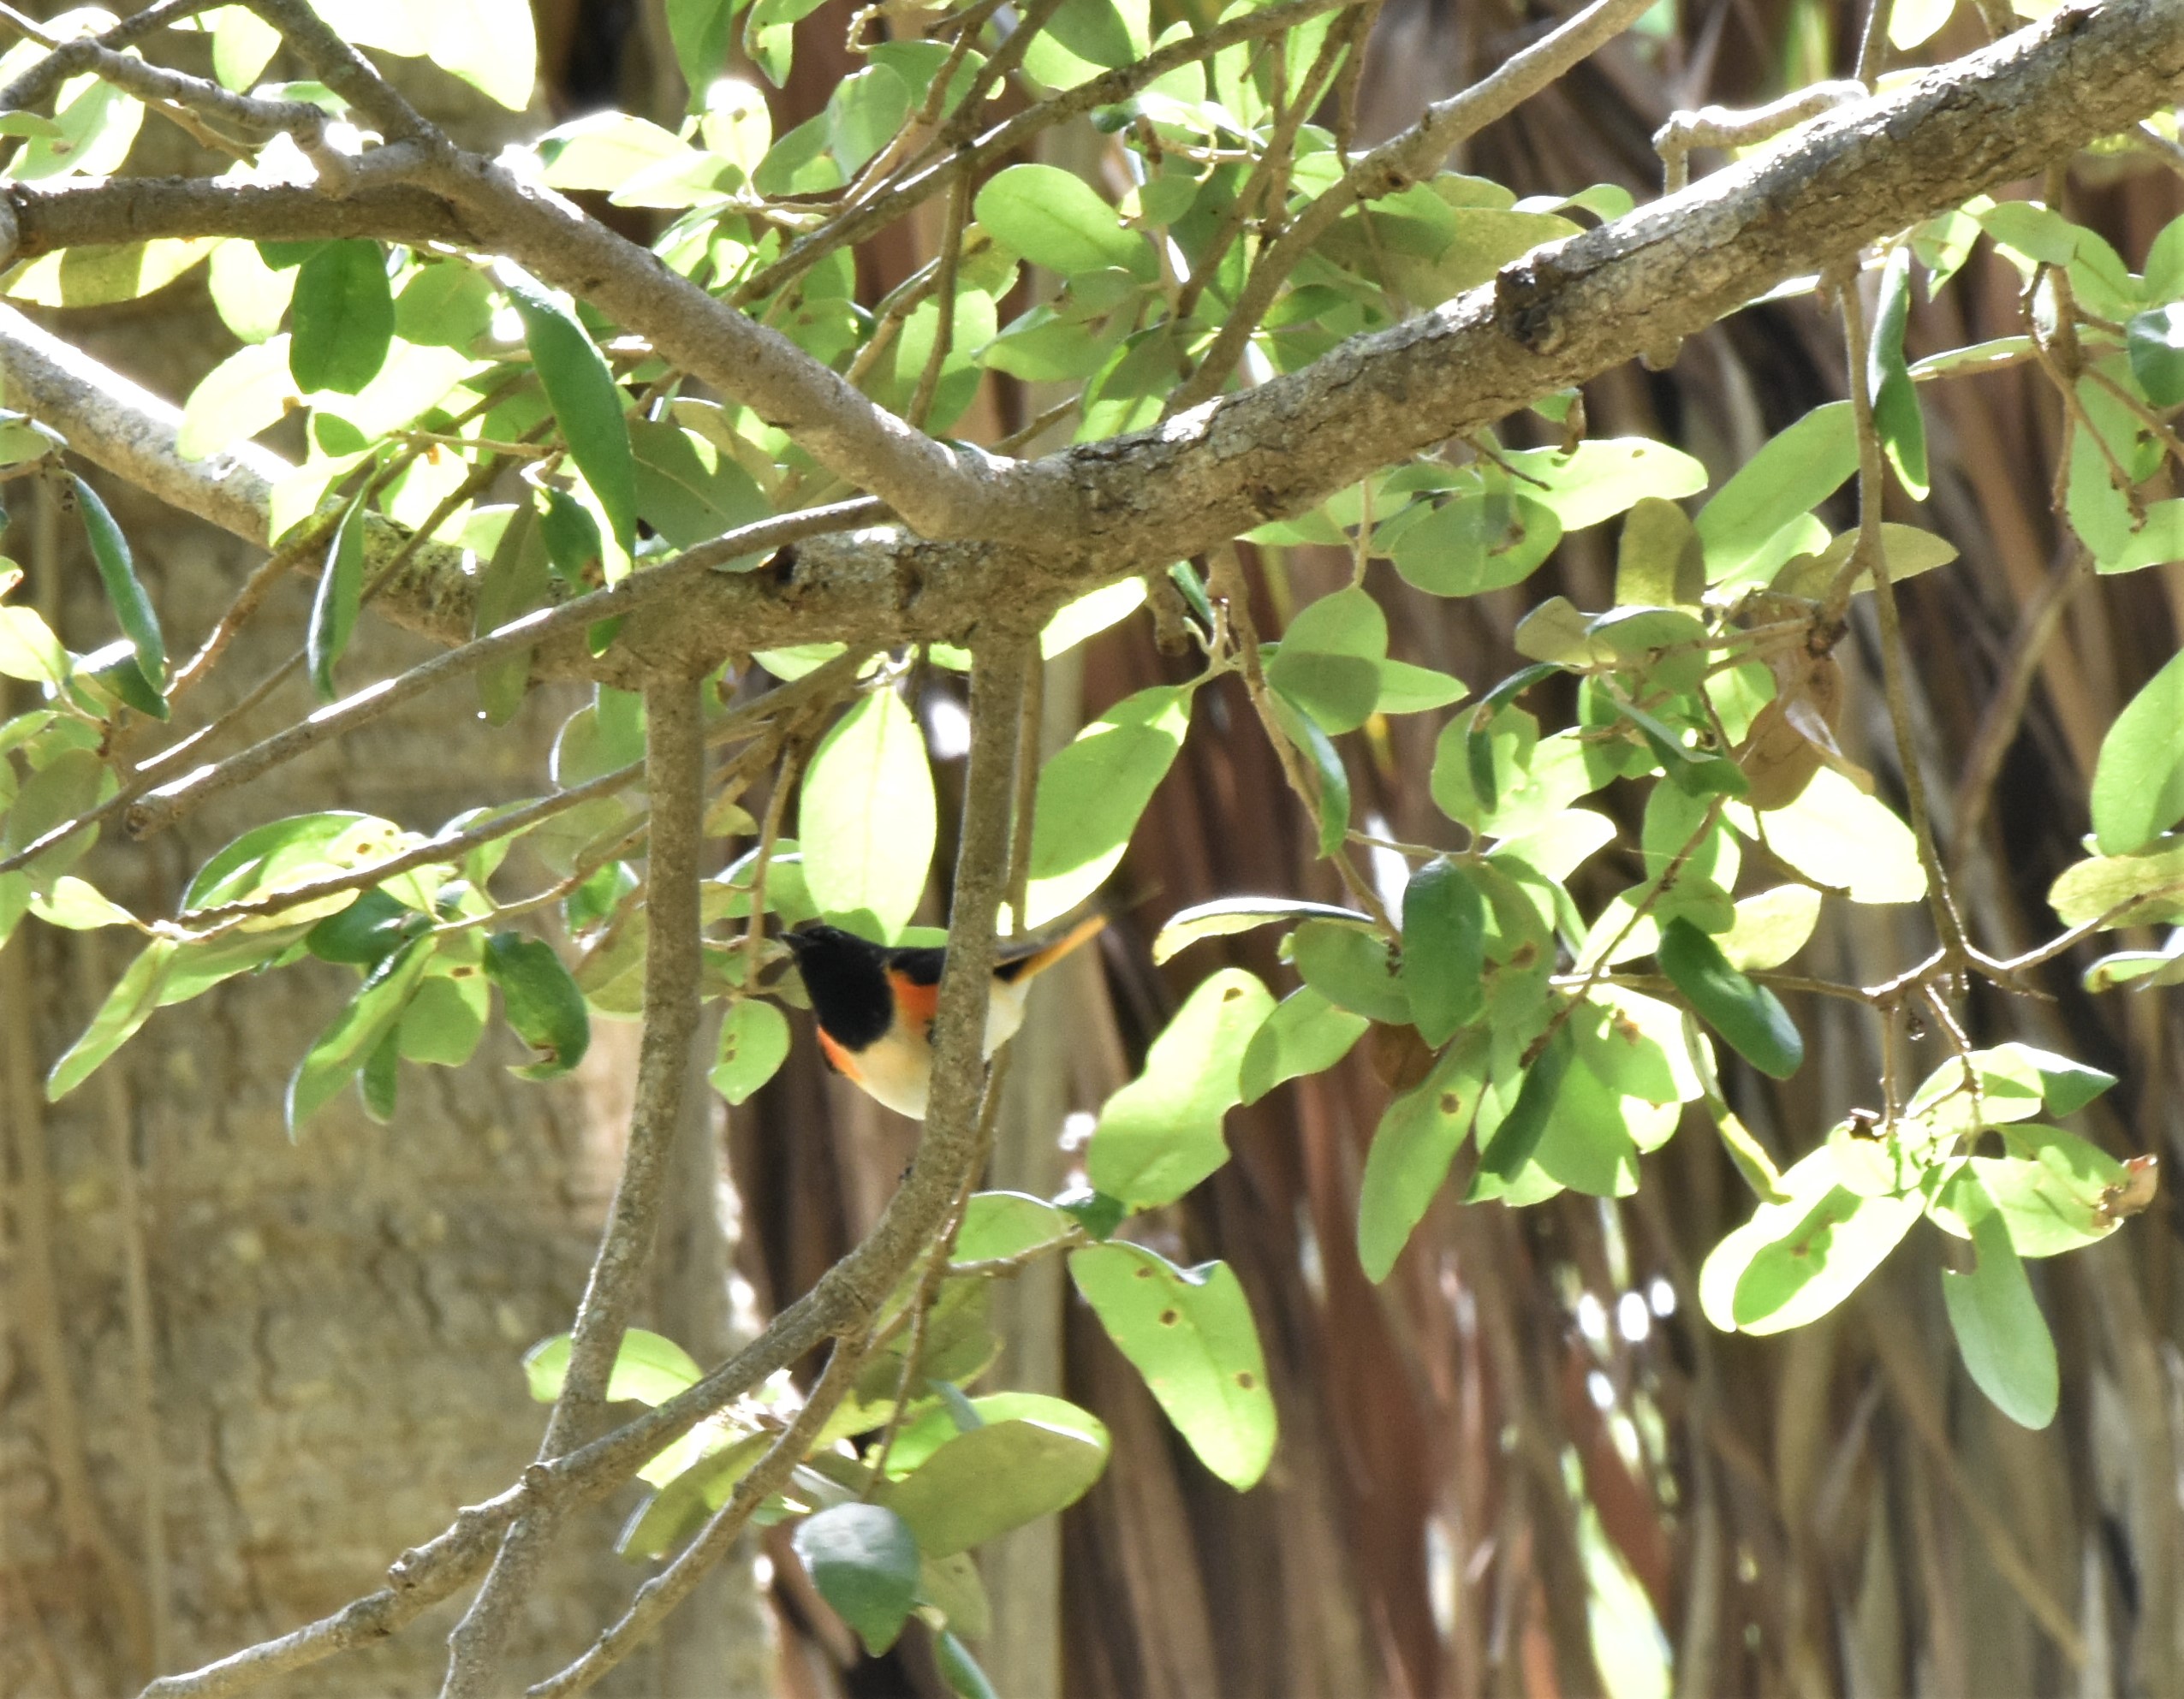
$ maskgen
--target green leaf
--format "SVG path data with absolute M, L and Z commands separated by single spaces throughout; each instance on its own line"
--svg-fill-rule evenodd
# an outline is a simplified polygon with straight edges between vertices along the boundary
M 1378 1284 L 1386 1279 L 1408 1239 L 1445 1179 L 1457 1150 L 1468 1133 L 1485 1087 L 1491 1046 L 1484 1027 L 1467 1031 L 1441 1057 L 1423 1083 L 1389 1103 L 1374 1133 L 1360 1187 L 1358 1241 L 1360 1259 L 1369 1279 Z
M 655 1408 L 687 1390 L 704 1377 L 700 1367 L 680 1345 L 659 1334 L 633 1327 L 623 1333 L 604 1396 L 606 1402 L 637 1401 Z M 564 1386 L 570 1356 L 571 1336 L 565 1332 L 542 1340 L 524 1355 L 523 1363 L 530 1397 L 539 1403 L 550 1403 L 559 1398 Z
M 1120 861 L 1140 817 L 1174 760 L 1187 728 L 1189 693 L 1179 687 L 1161 686 L 1139 692 L 1111 708 L 1047 762 L 1039 776 L 1030 864 L 1029 925 L 1036 926 L 1075 908 L 1100 885 Z
M 1399 573 L 1413 586 L 1433 595 L 1467 597 L 1521 582 L 1547 558 L 1560 541 L 1564 526 L 1553 508 L 1528 494 L 1501 489 L 1461 493 L 1416 523 L 1406 527 L 1392 546 L 1392 558 Z
M 426 1065 L 453 1067 L 465 1065 L 474 1053 L 484 1031 L 491 1001 L 484 977 L 474 970 L 462 970 L 462 977 L 429 972 L 402 1016 L 397 1041 L 402 1059 Z
M 1030 1421 L 1078 1435 L 1105 1452 L 1111 1450 L 1111 1439 L 1104 1424 L 1087 1411 L 1063 1399 L 1034 1393 L 1005 1392 L 967 1399 L 950 1383 L 939 1387 L 940 1400 L 903 1422 L 889 1457 L 886 1474 L 893 1481 L 914 1474 L 933 1453 L 959 1434 L 1008 1421 Z
M 353 872 L 398 852 L 415 841 L 392 823 L 377 817 L 344 811 L 330 811 L 271 821 L 238 837 L 210 858 L 191 880 L 180 905 L 183 913 L 276 895 L 324 878 Z M 296 906 L 261 924 L 284 926 L 337 912 L 357 900 L 353 894 L 340 894 L 315 903 Z
M 1425 711 L 1455 703 L 1467 694 L 1467 688 L 1459 679 L 1438 671 L 1391 659 L 1380 662 L 1380 691 L 1375 710 L 1384 716 Z
M 589 1019 L 582 994 L 550 944 L 507 930 L 486 940 L 483 963 L 486 975 L 502 991 L 505 1019 L 516 1034 L 542 1054 L 539 1062 L 510 1070 L 522 1078 L 548 1079 L 569 1072 L 581 1060 L 590 1040 Z
M 1370 928 L 1370 917 L 1338 906 L 1287 899 L 1242 897 L 1219 900 L 1177 912 L 1163 927 L 1152 943 L 1151 954 L 1156 965 L 1164 964 L 1187 946 L 1202 939 L 1235 934 L 1266 924 L 1320 918 Z
M 485 276 L 473 267 L 455 261 L 423 264 L 410 276 L 396 300 L 396 333 L 405 343 L 465 349 L 490 329 L 493 313 L 493 289 Z
M 2092 786 L 2091 805 L 2096 847 L 2105 856 L 2127 856 L 2144 849 L 2184 817 L 2184 653 L 2172 657 L 2124 708 L 2103 740 Z
M 53 1066 L 45 1086 L 47 1101 L 57 1102 L 70 1093 L 134 1035 L 159 1007 L 159 995 L 182 947 L 172 939 L 158 938 L 135 958 L 96 1013 L 84 1032 Z
M 1094 1485 L 1106 1464 L 1107 1444 L 1077 1428 L 1014 1418 L 988 1423 L 956 1435 L 887 1494 L 887 1503 L 914 1532 L 918 1547 L 927 1557 L 938 1558 L 965 1550 L 1073 1504 Z
M 319 959 L 369 968 L 376 966 L 418 933 L 431 927 L 430 918 L 403 903 L 383 888 L 365 891 L 346 907 L 318 922 L 304 936 L 305 948 Z
M 1199 984 L 1150 1048 L 1143 1073 L 1107 1100 L 1086 1154 L 1086 1174 L 1095 1188 L 1138 1208 L 1155 1207 L 1180 1197 L 1222 1166 L 1229 1155 L 1221 1132 L 1224 1114 L 1240 1100 L 1240 1069 L 1246 1045 L 1274 1007 L 1272 998 L 1255 976 L 1233 967 L 1216 973 Z
M 953 1250 L 953 1260 L 961 1262 L 1012 1256 L 1061 1237 L 1070 1227 L 1069 1219 L 1052 1203 L 1022 1193 L 1006 1191 L 980 1191 L 969 1198 Z
M 1801 1036 L 1775 995 L 1732 967 L 1710 936 L 1680 918 L 1663 925 L 1657 955 L 1663 971 L 1691 1002 L 1694 1011 L 1754 1066 L 1777 1078 L 1788 1078 L 1802 1065 L 1804 1049 Z
M 1506 1183 L 1514 1180 L 1532 1159 L 1553 1116 L 1576 1050 L 1570 1022 L 1564 1021 L 1523 1072 L 1515 1099 L 1481 1150 L 1479 1176 Z M 1481 1190 L 1475 1180 L 1474 1193 Z
M 1208 1469 L 1241 1491 L 1259 1480 L 1271 1458 L 1276 1435 L 1276 1413 L 1248 1303 L 1232 1268 L 1218 1261 L 1185 1270 L 1139 1245 L 1111 1242 L 1073 1252 L 1068 1262 L 1073 1281 L 1117 1347 L 1139 1370 L 1162 1409 Z
M 2056 1127 L 2026 1122 L 2003 1128 L 2004 1157 L 1973 1156 L 1972 1170 L 2005 1220 L 2014 1250 L 2024 1257 L 2052 1256 L 2096 1243 L 2116 1231 L 2124 1218 L 2109 1207 L 2109 1201 L 2129 1179 L 2125 1166 L 2081 1137 Z
M 745 996 L 734 1001 L 723 1019 L 714 1066 L 707 1075 L 710 1084 L 732 1105 L 744 1102 L 777 1071 L 791 1047 L 788 1020 L 771 1001 Z
M 69 875 L 55 879 L 51 892 L 41 895 L 32 891 L 27 899 L 28 912 L 48 924 L 72 930 L 96 930 L 112 924 L 133 924 L 134 917 L 86 882 Z
M 826 107 L 830 151 L 842 171 L 853 175 L 885 146 L 901 127 L 911 107 L 911 93 L 901 76 L 889 66 L 875 63 L 842 79 L 836 86 Z
M 625 555 L 634 552 L 638 499 L 635 464 L 620 389 L 604 357 L 560 297 L 548 293 L 533 281 L 518 274 L 508 283 L 509 295 L 522 322 L 533 363 L 574 462 L 599 502 Z
M 1412 1017 L 1427 1046 L 1438 1049 L 1461 1027 L 1477 1018 L 1482 1007 L 1485 904 L 1478 887 L 1461 865 L 1440 856 L 1418 870 L 1408 881 L 1402 906 L 1403 947 L 1400 976 Z
M 1241 1102 L 1254 1102 L 1288 1079 L 1328 1070 L 1342 1059 L 1371 1023 L 1364 1017 L 1335 1006 L 1322 994 L 1308 985 L 1300 987 L 1281 1002 L 1252 1037 L 1245 1050 L 1239 1078 Z
M 0 606 L 0 675 L 59 688 L 72 669 L 68 653 L 37 612 L 27 607 Z
M 2133 377 L 2151 406 L 2166 410 L 2184 403 L 2184 303 L 2174 303 L 2134 315 L 2127 326 L 2127 350 Z
M 1792 804 L 1765 813 L 1764 832 L 1750 808 L 1735 800 L 1725 805 L 1724 815 L 1747 839 L 1764 844 L 1776 857 L 1822 888 L 1843 890 L 1853 902 L 1872 904 L 1914 903 L 1925 894 L 1925 879 L 1910 828 L 1883 803 L 1863 793 L 1832 769 L 1822 768 Z
M 1337 1004 L 1371 1019 L 1395 1025 L 1410 1025 L 1412 1016 L 1408 997 L 1387 943 L 1376 934 L 1344 923 L 1310 919 L 1296 929 L 1293 944 L 1295 967 L 1306 983 Z
M 176 445 L 178 454 L 187 461 L 228 451 L 283 419 L 297 395 L 297 387 L 289 368 L 289 339 L 277 336 L 267 342 L 246 346 L 218 364 L 196 385 L 185 405 Z M 247 245 L 227 244 L 247 253 Z
M 1951 1328 L 1970 1376 L 1996 1406 L 2020 1426 L 2038 1430 L 2052 1423 L 2059 1401 L 2059 1375 L 2056 1347 L 2002 1215 L 1973 1177 L 1961 1173 L 1950 1185 L 1958 1210 L 1971 1221 L 1975 1264 L 1967 1273 L 1943 1272 L 1943 1290 Z
M 310 1119 L 360 1071 L 393 1029 L 431 959 L 429 942 L 419 939 L 385 959 L 368 975 L 355 998 L 337 1015 L 306 1052 L 289 1082 L 285 1103 L 287 1126 L 291 1140 L 297 1137 Z
M 973 205 L 976 219 L 997 242 L 1029 261 L 1066 276 L 1116 267 L 1145 279 L 1153 276 L 1152 256 L 1142 237 L 1123 227 L 1116 210 L 1101 199 L 1088 184 L 1070 172 L 1044 164 L 1019 163 L 999 171 L 978 191 Z
M 894 1511 L 877 1504 L 850 1502 L 824 1510 L 798 1524 L 791 1541 L 818 1592 L 859 1637 L 869 1655 L 878 1657 L 893 1645 L 908 1618 L 917 1591 L 921 1559 L 919 1542 L 904 1519 Z
M 1955 9 L 1955 0 L 1896 0 L 1888 17 L 1888 33 L 1890 44 L 1901 51 L 1908 51 L 1925 43 L 1945 26 Z
M 763 517 L 769 512 L 766 501 L 748 473 L 713 443 L 672 422 L 637 419 L 628 422 L 628 437 L 635 460 L 637 512 L 677 549 L 686 549 Z
M 1764 558 L 1770 540 L 1841 487 L 1856 470 L 1857 446 L 1849 403 L 1830 402 L 1812 411 L 1767 443 L 1709 501 L 1694 524 L 1705 553 L 1706 579 L 1711 584 L 1740 579 L 1753 563 Z
M 1041 633 L 1041 658 L 1051 660 L 1117 623 L 1144 604 L 1147 594 L 1146 579 L 1133 577 L 1087 593 L 1058 610 Z
M 395 310 L 384 252 L 376 242 L 344 240 L 323 243 L 298 270 L 290 310 L 292 333 L 289 348 L 289 369 L 298 389 L 356 395 L 377 376 L 385 363 L 395 330 Z
M 1776 968 L 1801 949 L 1815 928 L 1823 905 L 1820 894 L 1808 887 L 1791 884 L 1776 887 L 1736 902 L 1732 928 L 1715 941 L 1730 966 L 1747 971 Z
M 1347 767 L 1329 735 L 1316 721 L 1276 689 L 1267 695 L 1281 731 L 1309 762 L 1317 781 L 1318 851 L 1323 858 L 1336 854 L 1346 840 L 1351 811 L 1351 792 Z
M 313 600 L 306 641 L 308 672 L 320 701 L 331 703 L 338 695 L 333 671 L 350 640 L 360 607 L 364 563 L 364 494 L 360 491 L 346 507 L 327 552 Z
M 1292 619 L 1266 668 L 1267 681 L 1331 734 L 1355 730 L 1374 712 L 1382 689 L 1381 671 L 1389 643 L 1386 620 L 1377 603 L 1363 590 L 1351 586 L 1309 604 Z
M 101 583 L 133 650 L 140 671 L 155 691 L 164 693 L 167 678 L 164 639 L 156 614 L 139 579 L 129 545 L 108 508 L 90 485 L 79 477 L 72 479 L 86 533 Z
M 2184 840 L 2166 835 L 2135 855 L 2119 857 L 2097 857 L 2072 864 L 2050 888 L 2049 901 L 2066 925 L 2075 926 L 2102 919 L 2104 929 L 2184 921 Z
M 1786 1201 L 1760 1204 L 1750 1222 L 1727 1236 L 1705 1261 L 1700 1277 L 1701 1309 L 1717 1328 L 1759 1334 L 1778 1333 L 1816 1321 L 1847 1298 L 1898 1244 L 1921 1212 L 1919 1196 L 1860 1195 L 1840 1183 L 1832 1148 L 1824 1144 L 1780 1177 Z
M 1524 497 L 1551 508 L 1565 532 L 1586 528 L 1625 512 L 1646 497 L 1681 497 L 1705 489 L 1707 473 L 1699 461 L 1678 449 L 1645 437 L 1589 438 L 1568 453 L 1556 448 L 1503 453 L 1500 460 L 1518 478 Z
M 1923 501 L 1931 490 L 1923 415 L 1904 353 L 1904 339 L 1909 306 L 1911 249 L 1901 245 L 1893 251 L 1883 266 L 1868 353 L 1866 380 L 1875 425 L 1888 458 L 1907 493 Z
M 915 910 L 925 889 L 937 835 L 937 812 L 925 741 L 914 718 L 895 690 L 884 688 L 866 695 L 827 733 L 806 772 L 799 806 L 799 831 L 806 886 L 822 911 L 835 917 L 864 916 L 886 941 L 897 938 Z
M 693 110 L 705 100 L 708 88 L 725 71 L 735 8 L 731 0 L 665 0 L 666 21 L 675 57 L 690 92 Z

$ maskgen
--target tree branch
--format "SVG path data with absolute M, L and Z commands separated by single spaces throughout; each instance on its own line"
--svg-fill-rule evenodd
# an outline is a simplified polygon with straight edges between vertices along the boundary
M 684 676 L 659 679 L 646 691 L 646 778 L 652 808 L 647 865 L 647 932 L 641 1042 L 635 1096 L 622 1171 L 573 1329 L 568 1370 L 540 1444 L 539 1460 L 546 1462 L 574 1448 L 604 1411 L 606 1389 L 653 1241 L 699 1016 L 701 922 L 699 892 L 705 743 L 699 678 Z M 443 1699 L 473 1699 L 498 1685 L 506 1638 L 560 1520 L 550 1510 L 522 1517 L 509 1529 L 478 1596 L 449 1637 L 450 1659 Z
M 2166 100 L 2184 70 L 2184 0 L 2110 0 L 2063 7 L 2040 25 L 1917 79 L 1893 94 L 1822 116 L 1788 147 L 1734 167 L 1602 228 L 1533 252 L 1486 285 L 1390 330 L 1354 339 L 1306 369 L 1171 419 L 1152 431 L 1078 447 L 981 478 L 979 502 L 1066 517 L 1023 548 L 985 542 L 929 542 L 880 529 L 800 546 L 792 572 L 709 578 L 673 607 L 631 620 L 609 656 L 541 656 L 541 674 L 628 679 L 622 668 L 792 641 L 959 642 L 1003 597 L 1048 604 L 1216 545 L 1263 522 L 1302 512 L 1374 468 L 1507 415 L 1535 399 L 1694 332 L 1773 287 L 2128 125 Z M 262 536 L 263 450 L 192 466 L 171 455 L 173 411 L 0 311 L 0 359 L 11 393 L 91 459 L 242 535 Z M 395 622 L 452 644 L 468 638 L 473 587 L 454 550 L 428 550 L 383 600 Z M 521 220 L 524 245 L 580 224 L 569 214 L 530 209 Z M 125 182 L 73 193 L 129 203 L 138 187 Z M 658 270 L 646 257 L 620 286 L 654 288 Z M 73 229 L 92 228 L 88 212 L 71 211 Z

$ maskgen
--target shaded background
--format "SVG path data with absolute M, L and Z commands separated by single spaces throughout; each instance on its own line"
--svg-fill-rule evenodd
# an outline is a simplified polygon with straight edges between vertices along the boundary
M 1051 1266 L 1008 1286 L 1003 1383 L 1064 1392 L 1110 1425 L 1116 1456 L 1084 1503 L 986 1553 L 997 1627 L 980 1655 L 1009 1699 L 1469 1694 L 2169 1694 L 2184 1689 L 2184 1527 L 2171 1197 L 2093 1250 L 2029 1265 L 2063 1358 L 2062 1412 L 2044 1434 L 2016 1429 L 1963 1377 L 1943 1313 L 1933 1235 L 1918 1235 L 1827 1322 L 1769 1341 L 1714 1334 L 1696 1314 L 1695 1268 L 1753 1201 L 1701 1121 L 1645 1161 L 1644 1190 L 1620 1203 L 1568 1195 L 1522 1213 L 1437 1202 L 1385 1286 L 1366 1283 L 1354 1253 L 1357 1176 L 1386 1092 L 1363 1053 L 1229 1119 L 1233 1163 L 1146 1228 L 1165 1255 L 1235 1263 L 1259 1316 L 1283 1433 L 1268 1481 L 1240 1497 L 1201 1469 Z M 410 1114 L 383 1130 L 344 1108 L 294 1150 L 280 1135 L 279 1086 L 347 982 L 232 987 L 163 1017 L 91 1089 L 44 1114 L 27 1092 L 119 970 L 118 946 L 27 925 L 0 960 L 9 1166 L 7 1357 L 0 1362 L 0 1666 L 10 1690 L 99 1695 L 291 1626 L 370 1588 L 387 1559 L 514 1476 L 538 1431 L 515 1363 L 529 1341 L 566 1323 L 612 1170 L 630 1046 L 610 1027 L 576 1090 L 510 1089 L 490 1066 L 403 1081 Z M 1921 760 L 1975 938 L 2006 955 L 2053 930 L 2043 892 L 2078 850 L 2094 752 L 2115 710 L 2178 645 L 2184 568 L 2097 581 L 2080 574 L 2048 505 L 2059 409 L 2036 375 L 2012 367 L 1925 388 L 1935 495 L 1891 515 L 1943 530 L 1964 558 L 1902 591 Z M 1173 909 L 1238 892 L 1339 894 L 1233 680 L 1200 692 L 1193 733 L 1116 881 L 1139 900 L 1102 942 L 1044 980 L 1016 1059 L 993 1183 L 1050 1194 L 1068 1182 L 1086 1124 L 1193 983 L 1229 960 L 1288 986 L 1269 940 L 1213 940 L 1154 970 L 1146 944 Z M 825 1077 L 801 1044 L 786 1072 L 725 1126 L 697 1125 L 653 1322 L 705 1357 L 812 1280 L 876 1216 L 915 1131 Z M 1480 136 L 1457 163 L 1526 193 L 1658 184 L 1648 136 L 1675 107 L 1748 103 L 1848 67 L 1859 20 L 1850 9 L 1786 0 L 1690 0 Z M 1621 368 L 1586 387 L 1592 432 L 1660 436 L 1723 472 L 1843 383 L 1838 334 L 1810 299 L 1752 310 L 1687 344 L 1668 372 Z M 613 1690 L 682 1695 L 937 1693 L 923 1646 L 865 1661 L 777 1545 L 722 1577 Z M 1971 1032 L 2063 1047 L 2124 1078 L 2079 1124 L 2115 1154 L 2169 1153 L 2180 1128 L 2171 997 L 2085 999 L 2065 961 L 2038 1003 L 1973 995 Z M 296 770 L 280 806 L 367 806 L 428 829 L 486 785 L 523 794 L 566 701 L 539 701 L 528 734 L 458 745 L 452 718 L 372 734 Z M 1516 666 L 1508 633 L 1546 595 L 1608 606 L 1614 537 L 1580 533 L 1526 585 L 1459 603 L 1423 597 L 1374 567 L 1399 654 L 1485 686 Z M 1364 82 L 1366 140 L 1390 133 L 1552 23 L 1497 4 L 1388 0 Z M 612 102 L 669 119 L 683 98 L 657 4 L 539 0 L 553 119 Z M 1878 1088 L 1879 1031 L 1861 1009 L 1794 1005 L 1812 1060 L 1787 1085 L 1728 1063 L 1737 1110 L 1785 1166 Z M 188 279 L 141 305 L 67 318 L 106 358 L 177 398 L 233 345 Z M 1359 813 L 1413 843 L 1452 839 L 1424 791 L 1438 714 L 1347 740 Z M 576 1533 L 526 1625 L 527 1673 L 579 1650 L 634 1577 L 604 1548 L 613 1513 Z M 142 507 L 128 514 L 173 627 L 193 639 L 241 567 L 234 544 Z M 2079 167 L 2063 203 L 2135 262 L 2184 197 L 2160 163 L 2128 155 Z M 1048 740 L 1140 686 L 1179 674 L 1139 620 L 1050 668 Z M 1931 944 L 1923 909 L 1831 914 L 1800 960 L 1809 971 L 1871 983 L 1918 961 Z M 2021 329 L 2015 274 L 1979 256 L 1939 302 L 1913 306 L 1913 355 Z M 309 1695 L 416 1691 L 437 1684 L 440 1613 L 366 1658 L 324 1665 L 267 1690 Z M 102 850 L 117 896 L 158 905 L 218 842 L 276 805 L 271 792 L 163 847 Z M 80 544 L 23 513 L 7 533 L 81 647 L 100 627 Z M 1868 621 L 1846 642 L 1846 748 L 1901 803 Z M 817 110 L 848 69 L 842 0 L 800 26 L 794 80 L 774 97 L 777 134 Z M 1250 562 L 1262 628 L 1348 579 L 1348 563 L 1301 551 Z M 908 230 L 860 254 L 861 298 L 873 301 L 918 262 Z M 990 439 L 1041 404 L 1004 380 L 961 430 Z M 259 665 L 295 644 L 304 592 L 295 587 Z M 1985 39 L 1968 6 L 1934 45 L 1937 58 Z M 1604 802 L 1634 828 L 1639 793 L 1619 786 Z M 944 819 L 961 763 L 941 763 Z

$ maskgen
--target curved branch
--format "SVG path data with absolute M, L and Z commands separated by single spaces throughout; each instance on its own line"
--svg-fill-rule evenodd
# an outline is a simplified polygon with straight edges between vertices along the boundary
M 1375 468 L 1496 420 L 1546 395 L 1693 334 L 1774 287 L 2129 125 L 2167 100 L 2184 70 L 2184 0 L 2080 0 L 1995 46 L 1928 73 L 1892 94 L 1824 116 L 1790 144 L 1588 233 L 1536 250 L 1485 285 L 1395 329 L 1353 339 L 1307 368 L 1172 418 L 1156 428 L 978 475 L 976 508 L 996 520 L 979 541 L 933 542 L 878 527 L 800 546 L 792 573 L 710 578 L 670 609 L 634 619 L 604 661 L 557 655 L 541 665 L 599 678 L 622 666 L 794 641 L 959 642 L 1004 597 L 1047 605 L 1215 546 L 1264 522 L 1300 513 Z M 15 315 L 0 312 L 0 362 L 10 389 L 88 457 L 243 535 L 262 535 L 263 520 L 205 470 L 173 460 L 171 425 L 152 429 L 121 401 L 111 374 L 39 384 L 25 364 L 101 371 Z M 452 644 L 469 637 L 473 586 L 451 551 L 427 551 L 381 601 L 396 622 Z M 540 274 L 583 290 L 627 323 L 638 294 L 688 288 L 644 259 L 592 289 L 594 243 L 574 247 Z M 521 216 L 493 231 L 526 263 L 586 226 L 571 213 L 527 201 Z M 68 193 L 128 203 L 140 186 L 122 182 Z M 735 356 L 726 342 L 701 349 L 707 368 Z M 109 386 L 100 408 L 82 404 L 86 383 Z M 729 319 L 693 289 L 711 326 Z M 1035 539 L 1007 546 L 1029 514 Z M 173 410 L 128 385 L 164 421 Z M 668 357 L 688 362 L 693 348 L 662 342 Z M 247 467 L 272 459 L 248 449 L 233 458 Z M 71 211 L 74 229 L 95 227 L 88 211 Z M 905 517 L 931 517 L 929 491 Z M 167 451 L 146 454 L 147 431 Z

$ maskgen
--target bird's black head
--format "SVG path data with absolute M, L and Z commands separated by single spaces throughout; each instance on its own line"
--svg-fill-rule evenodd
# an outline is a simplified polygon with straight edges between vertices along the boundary
M 820 1025 L 831 1038 L 850 1050 L 861 1049 L 884 1036 L 894 1020 L 894 1001 L 886 971 L 885 948 L 839 928 L 812 923 L 783 934 L 783 940 L 797 958 L 800 972 Z

